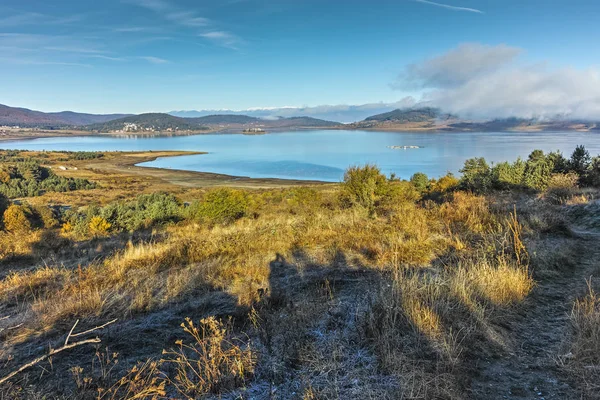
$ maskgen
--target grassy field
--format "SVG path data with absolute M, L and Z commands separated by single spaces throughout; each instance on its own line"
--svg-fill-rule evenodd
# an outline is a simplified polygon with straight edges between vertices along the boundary
M 115 399 L 209 398 L 230 399 L 441 399 L 541 398 L 552 399 L 597 398 L 600 366 L 600 301 L 596 292 L 600 243 L 600 207 L 597 189 L 579 186 L 568 174 L 554 173 L 540 189 L 510 187 L 483 191 L 482 175 L 403 181 L 383 177 L 375 167 L 349 169 L 342 185 L 243 179 L 207 174 L 134 167 L 136 163 L 175 153 L 56 153 L 2 152 L 0 163 L 10 173 L 5 181 L 41 179 L 34 162 L 64 178 L 77 178 L 86 189 L 60 182 L 6 205 L 0 240 L 0 398 Z

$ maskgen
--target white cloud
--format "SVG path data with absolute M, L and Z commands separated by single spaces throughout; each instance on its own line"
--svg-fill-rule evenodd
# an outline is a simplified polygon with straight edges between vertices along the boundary
M 554 68 L 547 64 L 527 65 L 512 63 L 523 50 L 503 45 L 495 46 L 485 46 L 477 44 L 462 45 L 444 54 L 406 67 L 393 86 L 397 88 L 419 87 L 424 89 L 422 102 L 465 117 L 482 118 L 501 118 L 512 117 L 535 118 L 553 118 L 558 115 L 572 118 L 591 119 L 600 119 L 600 70 L 596 68 L 581 69 L 571 68 Z
M 125 2 L 139 6 L 150 10 L 158 14 L 168 20 L 176 24 L 192 28 L 202 27 L 207 26 L 210 22 L 210 20 L 199 15 L 192 10 L 188 10 L 182 9 L 166 1 L 160 0 L 126 0 Z
M 107 53 L 104 51 L 92 48 L 81 47 L 69 46 L 48 46 L 43 48 L 46 50 L 62 52 L 71 53 L 94 54 L 98 54 Z
M 427 0 L 415 0 L 413 1 L 417 2 L 430 5 L 448 9 L 455 11 L 462 11 L 476 13 L 483 14 L 483 11 L 477 9 L 465 7 L 455 6 L 450 5 L 442 3 L 439 3 Z
M 488 74 L 512 62 L 523 50 L 505 45 L 491 46 L 474 43 L 460 45 L 444 54 L 426 60 L 422 62 L 408 65 L 392 86 L 402 89 L 410 89 L 432 87 L 449 87 L 463 84 L 476 77 Z
M 138 58 L 146 61 L 153 64 L 166 64 L 170 62 L 168 60 L 157 57 L 151 56 L 140 56 L 142 57 L 138 57 Z
M 228 32 L 224 31 L 212 31 L 203 33 L 198 36 L 212 41 L 222 46 L 231 48 L 235 49 L 236 45 L 240 43 L 240 39 L 236 36 Z
M 80 15 L 55 16 L 32 12 L 24 12 L 0 18 L 0 27 L 14 27 L 28 25 L 63 25 L 81 21 L 84 17 Z

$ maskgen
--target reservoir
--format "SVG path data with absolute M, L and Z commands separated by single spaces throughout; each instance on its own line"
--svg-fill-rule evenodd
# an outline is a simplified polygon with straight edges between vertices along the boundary
M 518 157 L 526 158 L 533 149 L 540 149 L 546 152 L 559 150 L 568 158 L 578 144 L 585 145 L 592 156 L 600 155 L 600 133 L 580 132 L 552 132 L 526 133 L 506 132 L 490 133 L 466 132 L 422 133 L 328 130 L 314 130 L 271 133 L 260 135 L 221 134 L 157 137 L 126 137 L 102 136 L 64 137 L 0 142 L 0 148 L 7 149 L 73 151 L 127 151 L 172 150 L 201 151 L 209 154 L 163 158 L 139 165 L 153 167 L 207 172 L 256 178 L 271 178 L 313 180 L 336 182 L 342 180 L 344 171 L 349 166 L 369 163 L 378 165 L 385 174 L 393 174 L 407 180 L 414 172 L 423 172 L 432 177 L 438 177 L 450 172 L 457 174 L 467 158 L 484 157 L 488 162 L 513 161 Z

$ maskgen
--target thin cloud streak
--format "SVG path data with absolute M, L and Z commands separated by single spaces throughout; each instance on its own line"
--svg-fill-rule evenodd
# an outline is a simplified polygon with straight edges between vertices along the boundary
M 132 4 L 152 11 L 160 15 L 166 19 L 176 24 L 192 28 L 202 27 L 206 26 L 210 23 L 209 19 L 197 15 L 194 11 L 181 9 L 163 0 L 126 0 L 125 3 Z
M 93 54 L 102 54 L 107 52 L 105 51 L 89 48 L 75 47 L 61 46 L 48 46 L 43 48 L 46 50 L 70 53 Z
M 166 64 L 170 62 L 168 60 L 157 57 L 151 56 L 142 56 L 137 58 L 144 60 L 150 63 L 155 64 Z
M 228 32 L 224 31 L 212 31 L 203 33 L 198 36 L 212 41 L 224 47 L 230 48 L 236 50 L 237 50 L 237 46 L 241 41 L 238 37 Z
M 426 4 L 439 7 L 456 11 L 461 11 L 482 14 L 484 14 L 484 12 L 480 10 L 472 8 L 456 6 L 449 5 L 447 4 L 439 3 L 427 0 L 412 0 L 419 3 Z
M 67 24 L 81 21 L 84 17 L 81 15 L 76 15 L 59 17 L 33 12 L 27 12 L 11 15 L 0 19 L 0 27 L 14 27 L 28 25 L 56 25 Z

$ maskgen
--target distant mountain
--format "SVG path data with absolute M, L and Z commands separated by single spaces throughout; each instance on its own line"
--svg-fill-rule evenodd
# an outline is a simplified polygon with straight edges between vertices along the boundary
M 208 130 L 208 128 L 191 119 L 177 117 L 162 113 L 147 113 L 118 119 L 103 123 L 87 125 L 85 129 L 97 132 L 138 132 L 147 131 L 152 132 L 175 131 L 197 131 Z
M 15 125 L 22 126 L 45 125 L 61 125 L 65 123 L 58 118 L 58 117 L 41 112 L 22 108 L 11 107 L 4 105 L 0 105 L 0 125 L 9 125 L 13 126 Z
M 343 124 L 336 122 L 319 119 L 305 116 L 299 117 L 281 118 L 273 120 L 263 120 L 262 124 L 264 124 L 268 127 L 276 128 L 295 127 L 313 128 L 320 127 L 333 127 L 342 126 Z
M 128 114 L 120 114 L 102 115 L 78 113 L 69 111 L 48 113 L 22 108 L 12 107 L 0 104 L 0 125 L 4 125 L 30 127 L 57 128 L 63 127 L 78 126 L 108 121 L 126 116 Z
M 218 115 L 210 115 L 201 117 L 193 118 L 185 118 L 189 121 L 192 121 L 199 124 L 206 125 L 231 124 L 243 124 L 256 123 L 262 121 L 258 118 L 242 115 L 220 114 Z
M 304 116 L 300 117 L 292 117 L 288 118 L 280 117 L 268 119 L 264 119 L 243 115 L 220 114 L 194 118 L 183 118 L 187 121 L 202 125 L 210 126 L 217 129 L 234 130 L 255 127 L 266 129 L 283 129 L 287 128 L 291 129 L 298 128 L 302 128 L 333 127 L 342 125 L 341 123 L 323 120 Z
M 217 110 L 192 110 L 172 111 L 168 114 L 185 118 L 197 118 L 216 114 L 223 115 L 243 115 L 256 118 L 265 119 L 275 119 L 279 117 L 286 118 L 305 116 L 328 121 L 334 121 L 344 123 L 360 121 L 372 115 L 413 106 L 416 104 L 415 98 L 407 97 L 396 102 L 388 103 L 371 103 L 356 105 L 339 104 L 337 105 L 325 105 L 298 107 L 274 107 L 254 108 L 242 110 L 229 110 L 225 109 Z
M 399 109 L 365 118 L 365 121 L 375 121 L 379 122 L 392 121 L 401 123 L 406 122 L 423 122 L 430 121 L 440 116 L 441 114 L 440 110 L 435 108 L 425 107 L 426 108 L 410 109 Z
M 80 113 L 69 111 L 62 111 L 64 112 L 48 113 L 48 115 L 54 116 L 70 125 L 79 126 L 87 125 L 97 123 L 102 123 L 130 116 L 133 114 L 92 114 Z
M 396 131 L 468 131 L 491 132 L 517 131 L 522 132 L 572 130 L 581 131 L 598 131 L 600 124 L 592 121 L 571 120 L 563 117 L 558 117 L 554 120 L 540 119 L 509 118 L 485 120 L 467 120 L 454 115 L 444 113 L 438 109 L 429 107 L 417 108 L 399 109 L 369 117 L 362 121 L 347 125 L 348 128 L 355 129 L 387 130 Z

